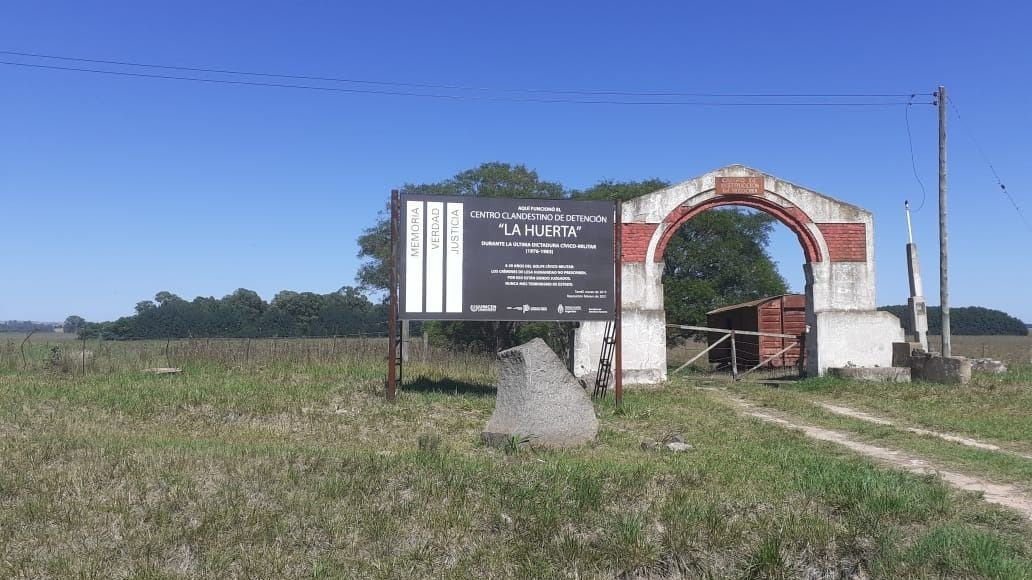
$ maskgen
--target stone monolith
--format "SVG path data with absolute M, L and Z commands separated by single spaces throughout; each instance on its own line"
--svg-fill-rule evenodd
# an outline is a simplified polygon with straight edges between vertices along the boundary
M 539 337 L 528 343 L 500 352 L 496 407 L 482 435 L 483 440 L 489 445 L 498 446 L 504 445 L 514 436 L 529 438 L 532 446 L 559 448 L 577 446 L 595 439 L 599 426 L 592 402 L 583 388 L 558 357 Z

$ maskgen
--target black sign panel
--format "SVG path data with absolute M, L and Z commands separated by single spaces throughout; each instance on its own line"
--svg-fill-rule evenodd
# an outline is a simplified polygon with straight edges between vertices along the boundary
M 613 202 L 442 196 L 401 194 L 398 263 L 401 274 L 400 318 L 418 320 L 475 320 L 558 321 L 611 320 L 614 315 L 614 228 L 615 206 Z

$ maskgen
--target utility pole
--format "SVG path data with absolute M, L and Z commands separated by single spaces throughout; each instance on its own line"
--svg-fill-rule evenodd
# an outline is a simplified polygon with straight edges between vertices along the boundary
M 951 357 L 951 334 L 948 283 L 948 244 L 947 221 L 947 137 L 946 130 L 947 108 L 947 95 L 945 87 L 940 85 L 936 94 L 939 114 L 939 134 L 938 139 L 939 161 L 939 230 L 940 252 L 940 298 L 941 320 L 941 353 L 943 357 Z

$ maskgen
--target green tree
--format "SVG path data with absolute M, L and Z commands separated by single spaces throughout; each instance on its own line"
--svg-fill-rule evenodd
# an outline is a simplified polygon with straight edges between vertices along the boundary
M 63 333 L 76 334 L 86 326 L 86 321 L 80 316 L 76 315 L 72 315 L 67 317 L 63 324 Z
M 249 337 L 258 335 L 262 316 L 268 306 L 264 300 L 254 291 L 243 288 L 239 288 L 232 293 L 223 297 L 216 312 L 218 319 L 217 326 L 222 329 L 223 336 Z
M 572 192 L 572 197 L 577 199 L 627 201 L 646 194 L 654 192 L 669 186 L 669 182 L 656 178 L 646 179 L 648 180 L 621 182 L 610 180 L 604 180 L 589 188 Z
M 177 301 L 182 300 L 180 297 L 173 293 L 166 291 L 159 291 L 155 296 L 154 301 L 160 306 L 172 301 Z
M 382 305 L 374 305 L 368 299 L 357 287 L 345 286 L 333 293 L 322 295 L 319 313 L 313 329 L 314 334 L 321 335 L 335 335 L 345 333 L 383 333 L 385 328 L 386 308 Z
M 376 224 L 364 230 L 357 240 L 359 247 L 358 257 L 363 260 L 357 272 L 356 279 L 361 289 L 368 293 L 379 293 L 386 292 L 389 288 L 390 230 L 390 214 L 388 209 L 378 213 Z
M 168 291 L 161 291 L 156 294 L 154 301 L 158 304 L 158 308 L 153 311 L 154 315 L 153 319 L 144 327 L 146 331 L 137 333 L 139 337 L 163 338 L 167 337 L 180 338 L 194 336 L 199 318 L 195 305 Z M 144 317 L 139 317 L 141 322 L 145 321 Z
M 318 319 L 322 308 L 322 296 L 311 292 L 280 291 L 273 299 L 270 305 L 270 311 L 278 310 L 286 314 L 293 322 L 291 330 L 283 335 L 304 336 L 309 336 L 313 334 L 313 326 Z
M 541 180 L 536 172 L 521 164 L 517 165 L 498 162 L 483 163 L 476 168 L 461 172 L 452 178 L 438 183 L 405 186 L 405 191 L 413 193 L 490 197 L 535 198 L 548 198 L 557 199 L 565 196 L 565 190 L 560 183 Z

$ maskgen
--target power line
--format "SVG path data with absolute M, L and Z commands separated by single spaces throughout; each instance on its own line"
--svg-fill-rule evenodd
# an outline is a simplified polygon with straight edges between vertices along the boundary
M 0 61 L 0 65 L 6 65 L 64 71 L 70 71 L 131 77 L 188 81 L 253 86 L 301 89 L 351 93 L 405 96 L 417 96 L 460 99 L 462 96 L 422 94 L 388 91 L 354 89 L 338 87 L 324 87 L 292 84 L 205 78 L 155 74 L 93 69 L 24 63 L 5 61 Z
M 919 212 L 924 206 L 926 199 L 926 190 L 917 170 L 911 129 L 909 117 L 909 110 L 913 103 L 912 101 L 917 95 L 911 95 L 910 99 L 904 109 L 905 113 L 906 126 L 911 163 L 914 176 L 920 187 L 922 195 L 921 201 L 918 207 L 913 213 Z
M 259 72 L 212 68 L 163 65 L 130 61 L 96 59 L 14 51 L 0 51 L 4 55 L 111 65 L 191 72 L 329 82 L 428 89 L 509 93 L 524 93 L 595 96 L 655 97 L 737 98 L 900 98 L 917 96 L 909 93 L 730 93 L 651 91 L 624 91 L 580 89 L 514 88 L 483 87 L 449 84 L 419 83 L 319 76 Z M 44 68 L 46 65 L 26 65 Z M 929 93 L 922 96 L 933 96 Z
M 786 107 L 803 106 L 870 107 L 906 105 L 907 101 L 854 102 L 803 101 L 783 102 L 682 101 L 631 100 L 542 98 L 521 98 L 410 92 L 294 84 L 196 77 L 83 68 L 4 61 L 0 61 L 0 65 L 16 66 L 50 70 L 69 71 L 140 78 L 174 80 L 220 84 L 297 89 L 356 94 L 362 94 L 496 102 L 564 104 L 640 105 L 653 106 L 686 106 L 741 107 L 765 106 Z
M 1032 233 L 1032 223 L 1030 223 L 1000 177 L 994 166 L 977 139 L 976 139 L 973 131 L 965 125 L 965 132 L 976 148 L 984 161 L 993 175 L 998 186 L 1009 201 L 1015 211 L 1027 229 Z M 957 107 L 951 98 L 947 98 L 947 102 L 950 106 L 957 120 L 961 122 L 961 116 Z
M 4 61 L 0 61 L 0 65 L 24 67 L 50 70 L 69 71 L 129 77 L 185 81 L 218 84 L 296 89 L 355 94 L 362 94 L 473 101 L 528 103 L 648 106 L 750 107 L 824 107 L 872 107 L 905 105 L 908 101 L 889 101 L 873 102 L 853 101 L 849 102 L 811 101 L 773 102 L 649 100 L 577 99 L 555 98 L 526 98 L 410 92 L 323 86 L 196 77 L 83 68 Z

